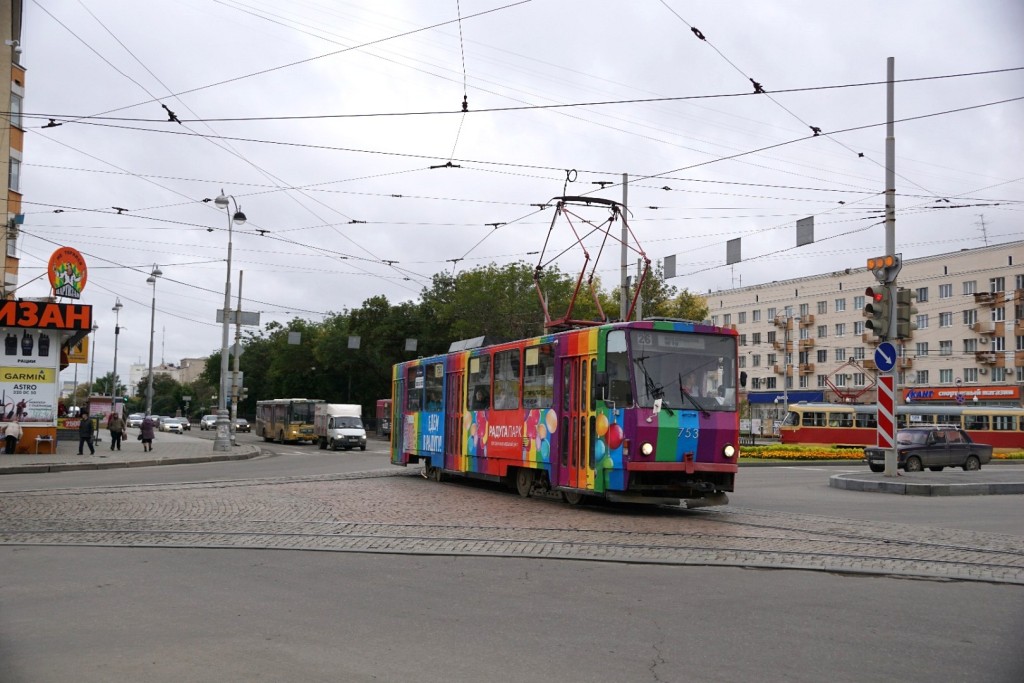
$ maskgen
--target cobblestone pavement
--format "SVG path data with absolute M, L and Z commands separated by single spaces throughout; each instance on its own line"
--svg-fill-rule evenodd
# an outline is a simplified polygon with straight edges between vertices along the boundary
M 598 505 L 571 507 L 552 498 L 523 499 L 507 491 L 477 484 L 431 482 L 406 471 L 385 470 L 355 474 L 256 480 L 35 491 L 6 494 L 0 501 L 0 544 L 289 549 L 352 552 L 554 558 L 576 560 L 797 569 L 988 582 L 1024 585 L 1024 537 L 725 507 L 690 510 L 667 507 Z

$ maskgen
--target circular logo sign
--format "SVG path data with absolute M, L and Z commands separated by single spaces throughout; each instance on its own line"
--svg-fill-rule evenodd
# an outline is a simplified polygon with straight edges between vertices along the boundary
M 51 255 L 48 265 L 48 278 L 56 296 L 79 299 L 87 281 L 87 267 L 83 257 L 76 249 L 69 247 L 60 247 Z

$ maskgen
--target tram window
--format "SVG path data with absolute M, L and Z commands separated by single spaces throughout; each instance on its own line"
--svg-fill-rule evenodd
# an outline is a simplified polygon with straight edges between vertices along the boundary
M 520 379 L 521 369 L 519 348 L 506 351 L 495 353 L 494 409 L 498 410 L 511 410 L 518 409 L 520 405 Z
M 877 429 L 877 418 L 875 413 L 856 413 L 856 427 L 861 428 Z
M 484 410 L 490 408 L 490 356 L 484 355 L 470 358 L 469 365 L 469 397 L 471 397 L 470 410 Z
M 964 428 L 967 430 L 989 430 L 989 415 L 980 415 L 972 414 L 970 415 L 964 415 Z
M 822 427 L 826 426 L 826 413 L 818 411 L 805 411 L 803 414 L 802 426 L 809 427 Z
M 1011 415 L 992 415 L 992 429 L 996 431 L 1009 431 L 1016 430 L 1016 417 Z
M 525 363 L 523 405 L 527 409 L 549 408 L 553 406 L 554 356 L 552 345 L 542 345 L 525 349 Z
M 407 369 L 406 384 L 406 388 L 405 407 L 407 411 L 416 412 L 420 410 L 421 402 L 421 396 L 423 389 L 423 366 L 414 366 Z
M 828 414 L 828 426 L 836 428 L 845 428 L 853 426 L 853 416 L 851 413 L 843 412 L 833 412 Z
M 437 412 L 442 409 L 442 391 L 443 387 L 444 367 L 442 363 L 435 363 L 426 366 L 425 380 L 424 384 L 426 397 L 425 409 L 428 411 Z

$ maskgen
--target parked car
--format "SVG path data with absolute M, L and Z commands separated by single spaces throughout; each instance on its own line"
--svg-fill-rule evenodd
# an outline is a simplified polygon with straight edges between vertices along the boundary
M 926 467 L 932 471 L 941 471 L 946 467 L 960 467 L 966 471 L 978 470 L 982 465 L 990 462 L 993 449 L 991 445 L 977 443 L 972 441 L 969 435 L 957 426 L 934 425 L 934 426 L 900 428 L 896 434 L 897 468 L 910 472 L 922 471 Z M 872 472 L 884 472 L 885 450 L 877 447 L 869 447 L 864 450 L 866 460 Z
M 242 418 L 236 418 L 234 424 L 236 432 L 251 432 L 251 425 L 246 419 Z
M 136 428 L 141 427 L 142 422 L 145 417 L 145 413 L 134 413 L 129 415 L 126 421 L 126 426 L 129 428 Z
M 180 418 L 167 418 L 161 422 L 160 428 L 163 432 L 182 434 L 184 430 L 182 422 Z
M 203 431 L 211 429 L 216 429 L 217 415 L 203 415 L 200 421 L 200 429 Z

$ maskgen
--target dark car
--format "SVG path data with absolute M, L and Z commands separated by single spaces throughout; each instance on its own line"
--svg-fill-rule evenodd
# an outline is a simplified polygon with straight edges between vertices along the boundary
M 251 432 L 251 425 L 246 419 L 242 418 L 236 418 L 234 424 L 236 432 Z
M 922 471 L 926 467 L 932 471 L 941 471 L 946 467 L 961 467 L 964 471 L 978 470 L 982 465 L 990 462 L 992 455 L 992 446 L 973 442 L 968 434 L 958 427 L 936 425 L 924 427 L 911 427 L 899 429 L 896 436 L 897 468 L 910 472 Z M 869 447 L 865 449 L 865 458 L 872 472 L 884 472 L 885 450 L 877 447 Z

